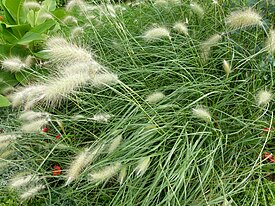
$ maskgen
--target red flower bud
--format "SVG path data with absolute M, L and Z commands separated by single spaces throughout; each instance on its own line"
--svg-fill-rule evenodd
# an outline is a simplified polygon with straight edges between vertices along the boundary
M 52 172 L 53 176 L 56 176 L 61 174 L 62 173 L 61 168 L 60 166 L 56 165 L 53 167 L 54 169 Z
M 42 129 L 42 133 L 43 131 L 44 133 L 48 131 L 48 127 L 47 129 L 46 127 Z

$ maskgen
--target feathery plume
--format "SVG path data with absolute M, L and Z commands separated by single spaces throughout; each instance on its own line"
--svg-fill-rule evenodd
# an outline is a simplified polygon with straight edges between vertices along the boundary
M 158 40 L 162 38 L 167 38 L 171 39 L 170 33 L 168 29 L 164 27 L 158 27 L 154 28 L 147 30 L 144 34 L 143 38 L 147 41 L 151 41 Z
M 38 185 L 33 188 L 28 190 L 20 195 L 20 198 L 23 200 L 29 199 L 30 198 L 36 195 L 37 195 L 38 192 L 45 188 L 45 186 L 41 184 Z
M 192 11 L 200 17 L 202 18 L 204 14 L 204 9 L 198 4 L 194 2 L 193 1 L 190 5 Z
M 63 23 L 68 24 L 78 24 L 78 22 L 76 18 L 72 16 L 67 16 L 63 19 Z
M 0 134 L 0 143 L 13 141 L 20 137 L 19 135 L 7 134 Z
M 229 64 L 226 60 L 223 60 L 223 67 L 226 74 L 226 77 L 227 79 L 231 71 L 231 68 Z
M 26 66 L 26 65 L 20 58 L 16 57 L 10 57 L 12 58 L 8 58 L 2 61 L 2 68 L 8 71 L 13 72 L 18 72 L 25 68 Z
M 96 74 L 93 80 L 92 79 L 93 86 L 100 88 L 101 88 L 108 85 L 110 86 L 118 83 L 119 81 L 118 76 L 116 74 L 110 73 L 106 72 L 108 73 L 104 73 Z
M 5 150 L 9 147 L 10 143 L 11 142 L 0 142 L 0 151 L 3 150 Z
M 25 60 L 25 63 L 26 67 L 31 67 L 31 66 L 33 63 L 34 57 L 30 55 L 29 54 Z
M 167 1 L 169 0 L 155 0 L 155 3 L 154 4 L 158 6 L 167 6 L 169 2 Z
M 149 157 L 144 157 L 140 159 L 135 169 L 137 177 L 138 176 L 142 176 L 146 171 L 149 166 L 150 162 L 150 157 L 148 156 Z
M 83 48 L 80 47 L 66 41 L 66 40 L 59 37 L 60 38 L 49 39 L 46 43 L 46 50 L 51 60 L 57 63 L 66 64 L 70 63 L 83 62 L 89 62 L 93 61 L 92 56 L 88 51 Z
M 114 138 L 110 145 L 108 149 L 108 154 L 113 153 L 118 147 L 121 143 L 122 139 L 122 135 L 118 135 L 115 139 Z
M 27 133 L 40 132 L 42 128 L 48 124 L 48 121 L 45 119 L 38 119 L 36 120 L 31 122 L 27 124 L 25 124 L 21 127 L 21 131 L 25 133 Z
M 44 117 L 48 117 L 49 115 L 49 113 L 43 112 L 36 112 L 29 110 L 31 111 L 26 111 L 22 113 L 19 117 L 20 120 L 28 121 L 32 121 L 36 119 L 38 119 Z
M 211 116 L 207 109 L 202 107 L 203 106 L 197 106 L 197 107 L 192 109 L 193 113 L 193 115 L 207 122 L 210 122 L 211 120 Z
M 83 28 L 78 26 L 78 27 L 73 28 L 72 32 L 71 33 L 71 37 L 74 38 L 78 37 L 78 36 L 83 34 L 84 33 L 84 29 Z
M 120 183 L 121 186 L 124 182 L 127 175 L 127 167 L 126 166 L 122 166 L 121 170 L 120 170 L 118 179 Z
M 92 182 L 93 181 L 104 181 L 109 179 L 115 175 L 116 174 L 117 174 L 121 167 L 121 163 L 117 162 L 115 163 L 114 163 L 109 166 L 107 166 L 100 170 L 96 172 L 92 172 L 94 173 L 90 174 Z
M 81 11 L 84 10 L 85 12 L 86 8 L 85 10 L 86 5 L 84 1 L 82 0 L 70 0 L 65 7 L 67 11 L 71 11 L 75 8 L 77 8 L 77 7 L 81 9 Z
M 4 150 L 4 152 L 0 153 L 0 159 L 5 159 L 10 156 L 10 155 L 14 153 L 14 150 Z
M 176 31 L 185 35 L 188 35 L 188 29 L 185 23 L 177 22 L 179 23 L 175 23 L 174 27 L 173 27 Z
M 44 13 L 40 14 L 39 18 L 43 20 L 52 19 L 53 19 L 53 17 L 50 13 L 46 13 L 42 12 Z
M 32 182 L 37 182 L 39 179 L 40 178 L 35 175 L 34 175 L 28 174 L 30 175 L 19 176 L 12 179 L 11 180 L 9 186 L 12 188 L 19 188 L 27 185 Z
M 68 185 L 78 177 L 83 169 L 89 164 L 93 161 L 94 161 L 97 156 L 100 152 L 103 147 L 101 144 L 94 149 L 95 150 L 89 151 L 89 149 L 86 149 L 77 155 L 75 159 L 71 164 L 68 170 L 67 175 L 67 180 L 65 186 L 67 186 Z
M 51 79 L 48 81 L 45 89 L 43 93 L 43 97 L 42 100 L 49 106 L 59 106 L 63 99 L 64 99 L 81 87 L 89 83 L 91 79 L 90 73 L 88 72 L 84 72 L 82 73 L 76 73 L 72 75 L 66 75 Z
M 25 2 L 24 2 L 23 6 L 28 9 L 38 10 L 42 7 L 41 6 L 39 3 L 32 1 L 27 1 Z
M 153 104 L 157 103 L 163 99 L 164 99 L 165 95 L 161 92 L 155 92 L 151 94 L 147 96 L 148 97 L 144 100 L 147 101 L 149 103 Z
M 266 46 L 267 50 L 271 55 L 275 53 L 275 32 L 274 28 L 273 30 L 271 29 L 269 33 L 268 37 L 266 41 Z
M 269 103 L 272 99 L 272 93 L 268 91 L 262 90 L 260 91 L 259 91 L 256 97 L 257 104 L 260 106 L 263 106 Z
M 112 116 L 108 114 L 104 113 L 97 113 L 99 114 L 95 114 L 91 119 L 97 122 L 107 123 Z
M 215 34 L 213 35 L 209 38 L 203 42 L 202 42 L 201 46 L 202 54 L 202 58 L 205 60 L 207 60 L 210 54 L 211 48 L 211 47 L 215 46 L 222 38 L 222 36 L 218 34 Z
M 262 17 L 257 12 L 250 8 L 249 8 L 245 10 L 236 11 L 232 12 L 225 20 L 226 25 L 230 28 L 235 29 L 241 28 L 249 26 L 254 26 L 258 25 L 261 26 L 263 22 L 262 21 Z

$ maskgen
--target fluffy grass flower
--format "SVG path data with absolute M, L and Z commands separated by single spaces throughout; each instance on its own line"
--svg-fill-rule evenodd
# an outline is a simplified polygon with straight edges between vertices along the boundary
M 114 138 L 110 145 L 108 149 L 108 152 L 109 154 L 114 152 L 118 147 L 121 143 L 122 141 L 122 135 L 119 135 L 115 138 Z
M 236 29 L 251 26 L 261 26 L 263 22 L 262 23 L 262 18 L 260 14 L 255 11 L 251 8 L 247 8 L 249 9 L 243 10 L 235 11 L 231 13 L 227 18 L 226 16 L 225 22 L 228 27 L 232 29 Z
M 20 199 L 22 200 L 26 200 L 32 197 L 33 197 L 39 193 L 37 192 L 39 192 L 45 188 L 45 185 L 40 184 L 24 192 L 20 195 Z
M 149 94 L 145 100 L 147 102 L 151 104 L 154 104 L 160 102 L 163 98 L 164 100 L 165 95 L 161 92 L 153 92 L 155 93 L 151 93 L 150 96 Z
M 141 176 L 145 173 L 149 166 L 150 162 L 150 157 L 148 156 L 149 157 L 144 157 L 140 159 L 135 169 L 136 173 L 137 176 Z
M 205 12 L 204 11 L 204 10 L 199 4 L 195 2 L 191 2 L 190 5 L 191 10 L 201 18 L 203 17 Z
M 106 113 L 97 113 L 99 114 L 95 114 L 91 119 L 97 122 L 107 123 L 112 116 Z
M 9 187 L 16 189 L 17 189 L 24 186 L 28 185 L 28 184 L 37 182 L 40 178 L 39 177 L 35 175 L 30 174 L 28 175 L 21 175 L 11 179 L 10 184 L 9 182 Z
M 117 174 L 121 167 L 121 163 L 117 162 L 115 163 L 114 163 L 101 169 L 101 170 L 94 172 L 90 174 L 91 180 L 92 181 L 98 182 L 99 181 L 106 181 L 112 177 Z
M 70 16 L 66 16 L 63 20 L 63 23 L 68 24 L 78 24 L 78 22 L 76 18 L 72 16 L 68 15 Z
M 169 39 L 171 38 L 169 30 L 165 27 L 155 27 L 157 28 L 153 28 L 148 30 L 144 33 L 143 38 L 147 41 L 151 41 L 158 40 L 162 38 L 169 38 Z
M 268 91 L 262 90 L 260 91 L 259 91 L 256 97 L 257 104 L 260 106 L 263 106 L 269 103 L 272 99 L 272 93 Z
M 74 38 L 75 38 L 83 34 L 84 33 L 84 29 L 83 28 L 78 26 L 78 27 L 73 28 L 72 32 L 71 33 L 71 37 Z
M 188 35 L 188 29 L 185 23 L 178 22 L 174 24 L 173 29 L 180 33 L 185 34 L 183 35 Z
M 116 84 L 119 82 L 118 76 L 116 74 L 107 72 L 105 73 L 96 74 L 92 81 L 93 86 L 100 88 L 101 88 L 108 85 L 109 86 Z
M 1 63 L 2 63 L 2 69 L 12 72 L 18 72 L 25 68 L 26 68 L 26 64 L 18 57 L 12 57 L 4 59 Z
M 228 78 L 229 74 L 230 74 L 231 70 L 230 64 L 225 60 L 223 60 L 223 67 L 226 74 L 226 78 Z
M 0 134 L 0 143 L 6 142 L 10 142 L 16 140 L 19 136 L 20 138 L 20 135 L 8 134 Z
M 66 4 L 65 8 L 67 11 L 71 11 L 75 8 L 80 8 L 81 11 L 86 11 L 85 7 L 87 6 L 83 0 L 71 0 Z
M 209 57 L 211 49 L 211 47 L 216 46 L 218 42 L 222 40 L 222 36 L 218 34 L 215 34 L 211 36 L 207 39 L 201 43 L 201 49 L 202 53 L 201 55 L 204 61 L 206 61 Z
M 49 115 L 49 113 L 43 112 L 36 112 L 29 110 L 30 111 L 26 111 L 22 113 L 19 117 L 20 120 L 28 121 L 32 121 L 36 119 L 38 119 L 44 117 L 48 117 Z
M 46 43 L 46 51 L 53 62 L 63 64 L 67 64 L 81 62 L 89 62 L 93 61 L 93 59 L 91 53 L 87 51 L 87 50 L 76 45 L 68 42 L 64 39 L 63 39 L 59 37 L 57 38 L 49 39 Z
M 24 133 L 27 133 L 40 132 L 42 128 L 48 124 L 48 120 L 47 120 L 44 118 L 40 119 L 36 119 L 35 121 L 31 121 L 30 123 L 25 124 L 21 127 L 21 131 Z
M 211 120 L 211 116 L 208 110 L 205 108 L 201 106 L 197 106 L 197 107 L 192 109 L 193 113 L 194 116 L 207 122 L 210 122 Z
M 268 37 L 265 44 L 266 46 L 267 51 L 271 54 L 271 55 L 275 53 L 275 30 L 273 29 L 271 29 L 269 33 Z
M 121 170 L 120 168 L 118 179 L 121 186 L 124 182 L 126 178 L 127 174 L 127 166 L 122 166 Z
M 25 1 L 23 4 L 23 6 L 27 9 L 39 10 L 41 7 L 42 6 L 38 3 L 34 1 Z

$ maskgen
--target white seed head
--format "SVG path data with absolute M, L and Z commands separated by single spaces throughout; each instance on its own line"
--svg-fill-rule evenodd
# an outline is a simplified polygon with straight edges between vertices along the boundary
M 155 27 L 157 28 L 153 28 L 148 30 L 144 33 L 144 36 L 143 36 L 146 41 L 151 41 L 158 40 L 162 38 L 169 38 L 170 40 L 171 36 L 170 38 L 170 33 L 168 29 L 164 27 Z
M 48 124 L 48 121 L 47 120 L 43 118 L 44 119 L 38 119 L 29 123 L 25 124 L 21 127 L 21 131 L 24 133 L 27 133 L 40 132 L 42 128 Z
M 58 71 L 61 75 L 68 76 L 72 76 L 76 74 L 80 74 L 79 75 L 83 74 L 88 75 L 92 80 L 96 74 L 96 72 L 100 70 L 101 69 L 101 65 L 100 65 L 95 62 L 79 62 L 81 63 L 65 65 L 64 67 L 59 68 L 59 71 Z
M 63 23 L 68 24 L 78 24 L 78 22 L 76 18 L 72 16 L 67 16 L 63 19 Z
M 168 0 L 155 0 L 155 5 L 160 6 L 167 6 L 169 4 Z
M 127 174 L 127 167 L 126 166 L 122 166 L 121 170 L 120 170 L 118 179 L 121 186 L 123 184 L 126 178 Z
M 116 74 L 107 72 L 108 73 L 102 73 L 96 74 L 93 80 L 92 81 L 93 86 L 100 88 L 101 88 L 108 85 L 109 86 L 116 84 L 119 82 L 118 76 Z
M 192 109 L 193 113 L 193 115 L 200 119 L 205 120 L 203 121 L 210 122 L 211 120 L 211 116 L 207 109 L 202 107 L 203 106 L 197 106 L 197 107 Z
M 6 159 L 7 158 L 14 153 L 14 150 L 10 149 L 12 150 L 4 150 L 4 152 L 1 152 L 0 150 L 0 159 Z
M 267 50 L 271 55 L 275 53 L 275 32 L 274 28 L 273 30 L 271 29 L 269 33 L 268 37 L 266 41 L 266 46 Z
M 32 1 L 27 1 L 25 2 L 24 2 L 23 6 L 28 9 L 38 10 L 42 7 L 41 6 L 39 3 Z
M 66 40 L 59 37 L 60 38 L 56 38 L 48 40 L 46 44 L 46 50 L 51 60 L 56 63 L 65 64 L 74 64 L 78 62 L 89 62 L 93 61 L 91 53 L 86 50 L 85 49 L 73 44 L 66 41 Z
M 219 5 L 218 0 L 212 0 L 212 3 L 216 5 L 218 5 L 218 3 Z
M 20 137 L 20 135 L 8 134 L 0 134 L 0 143 L 6 142 L 10 142 L 15 140 Z
M 81 11 L 86 11 L 86 8 L 87 6 L 83 0 L 70 0 L 65 7 L 65 8 L 67 11 L 71 11 L 75 8 L 80 8 Z
M 211 48 L 212 47 L 218 44 L 219 41 L 222 40 L 222 36 L 218 34 L 215 34 L 213 35 L 204 41 L 202 42 L 201 47 L 202 54 L 201 55 L 203 59 L 203 60 L 207 60 L 208 59 L 210 54 Z
M 74 38 L 78 37 L 84 33 L 84 29 L 83 28 L 78 26 L 78 27 L 73 28 L 72 32 L 71 33 L 71 37 Z
M 49 113 L 43 112 L 36 112 L 29 110 L 31 111 L 26 111 L 22 113 L 19 117 L 20 120 L 28 121 L 32 121 L 36 119 L 38 119 L 44 117 L 48 117 L 49 115 Z
M 122 139 L 122 135 L 118 135 L 115 139 L 114 138 L 110 145 L 108 149 L 108 152 L 109 154 L 114 152 L 118 147 L 121 143 Z
M 204 11 L 204 10 L 198 3 L 192 2 L 190 5 L 192 11 L 200 17 L 202 18 L 203 17 L 205 12 Z
M 149 157 L 144 157 L 140 159 L 135 169 L 136 173 L 137 176 L 141 176 L 145 173 L 149 166 L 150 162 L 150 157 L 148 156 Z
M 29 54 L 25 60 L 25 63 L 26 67 L 31 67 L 33 63 L 34 59 L 34 57 L 30 55 Z
M 99 114 L 95 114 L 91 119 L 97 122 L 107 123 L 112 116 L 106 113 L 97 113 Z
M 148 97 L 144 100 L 151 104 L 154 104 L 159 102 L 166 97 L 165 96 L 162 92 L 153 92 L 155 93 L 151 93 L 150 95 L 146 96 Z
M 263 106 L 269 103 L 272 99 L 272 93 L 268 91 L 262 90 L 260 91 L 259 91 L 256 97 L 257 104 L 260 106 Z
M 185 35 L 188 35 L 188 29 L 185 23 L 177 22 L 179 23 L 175 23 L 174 27 L 173 27 L 176 31 Z
M 30 198 L 35 196 L 36 194 L 37 196 L 37 193 L 45 188 L 45 186 L 41 184 L 38 185 L 24 192 L 20 195 L 20 199 L 22 200 L 26 200 Z
M 6 59 L 2 61 L 2 69 L 4 69 L 11 72 L 18 72 L 25 68 L 26 66 L 26 65 L 20 58 L 16 57 L 12 57 L 10 58 L 6 58 Z
M 39 179 L 40 178 L 35 175 L 30 175 L 32 174 L 28 175 L 27 175 L 16 177 L 12 179 L 11 180 L 9 186 L 12 188 L 20 188 L 20 187 L 28 185 L 30 183 L 37 182 Z
M 117 174 L 121 167 L 121 163 L 117 162 L 115 163 L 114 163 L 109 166 L 107 166 L 100 170 L 92 173 L 90 174 L 91 180 L 92 181 L 105 181 L 109 179 L 115 175 Z
M 223 67 L 226 74 L 227 79 L 231 71 L 231 68 L 229 64 L 226 60 L 223 60 Z
M 40 16 L 40 18 L 45 20 L 48 19 L 53 19 L 53 16 L 49 13 L 42 13 Z
M 90 73 L 86 72 L 84 73 L 76 73 L 72 75 L 69 74 L 51 79 L 47 82 L 46 87 L 43 94 L 43 98 L 42 101 L 46 103 L 47 106 L 59 106 L 63 99 L 67 98 L 81 87 L 89 83 L 91 79 Z
M 261 26 L 262 24 L 262 17 L 257 12 L 250 8 L 249 8 L 245 10 L 236 11 L 232 12 L 225 20 L 226 25 L 230 28 L 235 29 L 241 28 L 249 26 L 257 26 L 257 25 Z

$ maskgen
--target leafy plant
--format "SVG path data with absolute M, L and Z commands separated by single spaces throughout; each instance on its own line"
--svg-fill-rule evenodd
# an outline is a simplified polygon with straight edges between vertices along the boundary
M 28 55 L 33 55 L 40 50 L 39 44 L 45 40 L 51 32 L 55 32 L 60 29 L 60 25 L 58 19 L 66 14 L 62 8 L 56 9 L 56 0 L 45 0 L 40 4 L 36 2 L 31 2 L 37 5 L 27 5 L 28 2 L 24 0 L 15 0 L 11 1 L 5 0 L 0 0 L 0 5 L 4 15 L 0 19 L 0 58 L 2 58 L 13 56 L 24 57 Z M 0 71 L 0 93 L 3 93 L 3 90 L 8 87 L 13 86 L 19 83 L 24 84 L 31 75 L 31 72 L 26 73 L 20 72 L 14 74 L 8 71 Z M 6 97 L 4 101 L 8 101 Z M 22 73 L 24 73 L 23 78 L 22 77 Z

